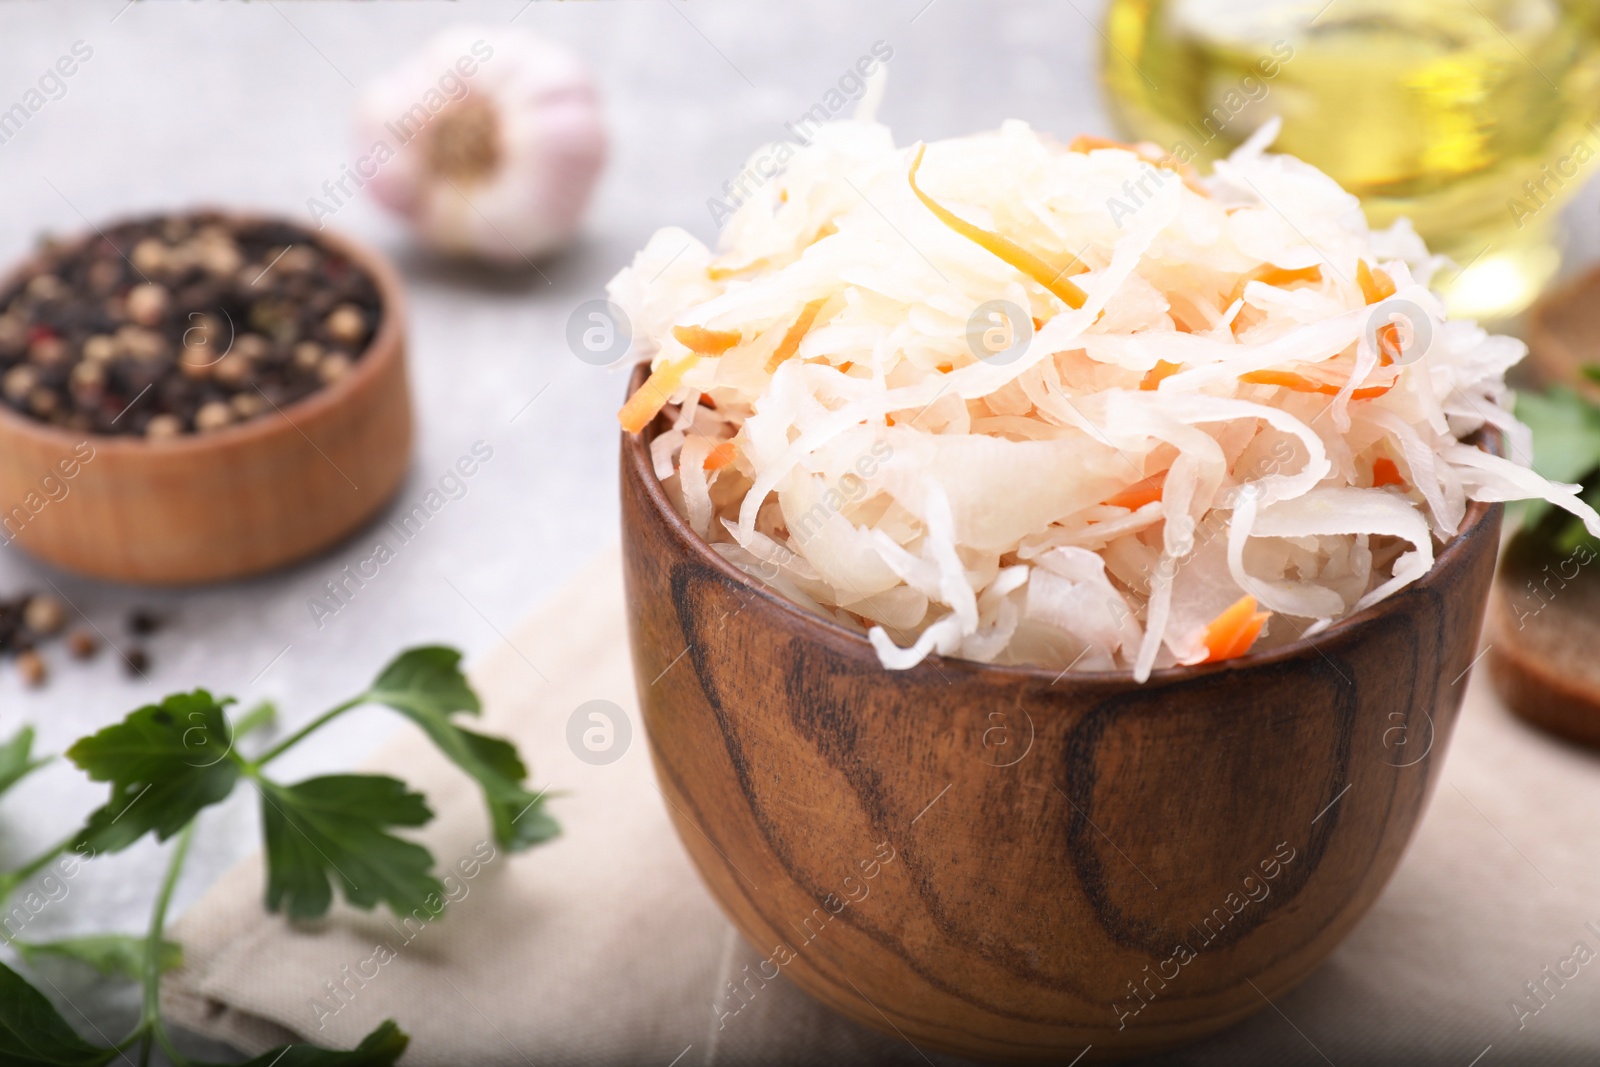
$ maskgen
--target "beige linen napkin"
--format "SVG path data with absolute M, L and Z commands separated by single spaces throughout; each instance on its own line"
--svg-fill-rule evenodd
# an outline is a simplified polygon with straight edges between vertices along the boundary
M 494 851 L 475 788 L 418 735 L 405 733 L 374 760 L 426 794 L 439 817 L 420 836 L 451 873 L 452 906 L 430 926 L 342 909 L 314 928 L 297 928 L 263 911 L 259 857 L 231 871 L 174 927 L 189 964 L 167 982 L 166 998 L 174 1023 L 256 1052 L 293 1037 L 348 1047 L 385 1018 L 394 1018 L 413 1038 L 406 1064 L 532 1065 L 951 1064 L 958 1062 L 841 1020 L 780 977 L 735 1016 L 717 1019 L 728 978 L 759 958 L 732 930 L 698 880 L 669 824 L 652 772 L 632 688 L 618 555 L 608 551 L 471 672 L 485 703 L 485 730 L 513 737 L 534 765 L 536 781 L 566 794 L 551 803 L 566 832 L 557 842 L 515 857 Z M 1509 717 L 1480 680 L 1473 680 L 1440 787 L 1394 882 L 1354 933 L 1307 983 L 1254 1018 L 1213 1040 L 1151 1062 L 1206 1066 L 1400 1063 L 1427 1065 L 1600 1063 L 1600 890 L 1600 758 L 1537 735 Z M 596 767 L 579 759 L 566 742 L 569 716 L 597 698 L 624 708 L 633 735 L 621 759 Z

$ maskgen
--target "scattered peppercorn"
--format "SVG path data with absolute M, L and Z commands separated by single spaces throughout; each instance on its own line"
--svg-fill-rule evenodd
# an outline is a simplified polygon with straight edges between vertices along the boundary
M 40 636 L 53 636 L 63 629 L 66 619 L 66 610 L 60 599 L 46 594 L 36 594 L 27 599 L 23 612 L 23 622 L 27 629 Z
M 35 261 L 0 294 L 0 401 L 40 421 L 82 432 L 163 439 L 216 430 L 281 409 L 345 377 L 378 328 L 385 311 L 372 277 L 309 231 L 288 223 L 236 221 L 210 212 L 150 218 L 114 226 L 75 243 L 46 243 Z
M 132 677 L 144 677 L 148 670 L 150 663 L 148 654 L 143 648 L 131 647 L 124 654 L 125 672 Z
M 58 598 L 48 594 L 24 593 L 14 597 L 0 597 L 0 655 L 9 654 L 13 655 L 33 649 L 41 640 L 53 637 L 65 627 L 66 608 Z
M 93 658 L 99 650 L 99 644 L 93 634 L 86 630 L 76 630 L 67 637 L 68 652 L 76 659 L 85 660 Z
M 47 677 L 48 673 L 44 660 L 36 651 L 28 650 L 18 655 L 16 660 L 17 668 L 25 684 L 30 687 L 37 687 L 42 685 Z
M 130 612 L 127 622 L 128 629 L 134 634 L 140 636 L 148 636 L 155 633 L 161 629 L 165 619 L 149 609 L 137 608 Z

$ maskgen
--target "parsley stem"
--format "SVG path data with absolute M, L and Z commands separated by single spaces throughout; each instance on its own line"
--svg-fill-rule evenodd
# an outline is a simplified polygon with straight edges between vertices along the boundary
M 345 712 L 366 702 L 369 697 L 364 693 L 332 708 L 255 760 L 252 764 L 257 768 L 263 767 L 312 733 Z
M 233 726 L 233 735 L 236 741 L 257 730 L 267 727 L 275 721 L 277 716 L 277 706 L 271 701 L 263 701 L 240 718 Z
M 147 1029 L 140 1051 L 140 1067 L 147 1067 L 154 1037 L 166 1048 L 169 1044 L 161 1025 L 160 1012 L 160 987 L 162 972 L 162 951 L 167 913 L 194 835 L 196 820 L 191 819 L 179 835 L 162 885 L 154 906 L 146 941 L 143 980 L 143 1004 L 141 1027 Z
M 74 833 L 23 866 L 11 872 L 0 874 L 0 904 L 13 891 L 71 847 L 78 835 Z

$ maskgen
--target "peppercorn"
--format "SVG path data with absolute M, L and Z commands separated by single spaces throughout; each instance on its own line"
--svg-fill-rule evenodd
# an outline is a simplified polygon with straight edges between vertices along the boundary
M 237 246 L 230 238 L 224 237 L 212 240 L 201 240 L 196 242 L 195 249 L 196 257 L 202 268 L 210 274 L 221 277 L 231 275 L 239 271 L 243 263 L 243 258 Z
M 136 608 L 129 613 L 127 620 L 128 629 L 133 633 L 140 636 L 148 636 L 158 631 L 163 626 L 163 619 L 152 610 L 144 608 Z
M 68 349 L 66 342 L 58 336 L 46 334 L 31 343 L 28 348 L 28 359 L 34 364 L 43 368 L 56 366 L 67 359 Z
M 3 379 L 0 379 L 0 389 L 9 400 L 20 404 L 26 400 L 38 383 L 38 373 L 32 366 L 22 365 L 7 371 Z
M 268 354 L 270 347 L 266 339 L 258 334 L 246 333 L 239 336 L 232 348 L 231 352 L 251 361 L 262 359 Z
M 319 362 L 317 370 L 319 378 L 326 384 L 331 384 L 340 380 L 348 373 L 351 367 L 351 362 L 349 357 L 343 353 L 337 352 L 331 352 Z
M 128 293 L 126 304 L 127 313 L 134 322 L 149 327 L 158 325 L 165 315 L 169 302 L 169 292 L 161 285 L 154 283 L 146 283 L 136 286 Z
M 84 359 L 98 363 L 110 362 L 117 355 L 117 343 L 110 335 L 99 334 L 90 337 L 85 341 L 82 350 L 82 355 Z
M 25 684 L 33 689 L 42 685 L 46 680 L 48 673 L 45 662 L 36 651 L 29 650 L 23 652 L 17 656 L 16 661 L 17 668 Z
M 9 312 L 0 316 L 0 351 L 14 351 L 22 349 L 27 343 L 27 327 L 23 315 Z
M 91 403 L 99 398 L 103 393 L 106 377 L 104 366 L 100 363 L 82 362 L 73 367 L 70 377 L 71 389 L 74 397 Z
M 241 420 L 249 419 L 261 413 L 266 407 L 266 403 L 259 394 L 251 393 L 240 393 L 231 398 L 230 404 L 236 417 Z
M 116 334 L 116 342 L 121 349 L 137 360 L 148 361 L 160 360 L 168 354 L 167 341 L 159 333 L 147 328 L 131 325 L 119 327 Z
M 155 238 L 144 238 L 134 247 L 131 258 L 132 264 L 137 271 L 146 274 L 156 274 L 163 270 L 168 260 L 169 250 L 163 242 Z
M 87 277 L 90 290 L 98 296 L 108 296 L 113 293 L 122 280 L 122 269 L 119 263 L 110 259 L 98 259 L 90 266 Z
M 232 422 L 233 415 L 230 405 L 223 401 L 212 401 L 201 406 L 195 416 L 195 427 L 197 431 L 206 432 L 220 429 Z
M 88 630 L 76 630 L 67 637 L 68 652 L 76 659 L 85 660 L 93 657 L 98 651 L 99 646 L 95 637 Z
M 359 308 L 354 305 L 346 303 L 338 306 L 329 314 L 324 324 L 330 337 L 337 342 L 353 347 L 361 343 L 366 337 L 367 329 L 365 317 Z
M 23 620 L 26 627 L 37 635 L 48 636 L 56 634 L 65 626 L 66 610 L 62 602 L 56 597 L 44 594 L 37 594 L 28 598 L 23 611 Z
M 37 275 L 30 279 L 26 287 L 26 291 L 29 296 L 39 301 L 49 301 L 57 298 L 66 290 L 59 277 L 46 273 Z
M 214 374 L 219 361 L 211 349 L 204 346 L 191 346 L 185 348 L 179 358 L 179 369 L 186 377 L 197 380 L 207 379 Z
M 235 386 L 247 381 L 251 375 L 252 365 L 249 359 L 235 353 L 224 357 L 211 368 L 212 375 L 217 381 L 226 385 Z
M 59 411 L 61 404 L 61 398 L 55 391 L 42 386 L 34 389 L 28 394 L 27 401 L 28 410 L 36 416 L 47 419 Z
M 124 664 L 126 673 L 134 677 L 144 677 L 149 669 L 150 661 L 148 654 L 144 649 L 137 647 L 131 647 L 124 654 Z
M 185 428 L 183 422 L 178 416 L 170 414 L 159 414 L 150 418 L 146 424 L 145 434 L 148 439 L 155 440 L 169 439 L 174 438 L 182 434 Z

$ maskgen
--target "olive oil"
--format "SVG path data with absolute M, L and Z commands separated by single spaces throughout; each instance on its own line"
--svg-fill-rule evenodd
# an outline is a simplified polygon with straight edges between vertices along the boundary
M 1130 136 L 1159 143 L 1180 159 L 1210 160 L 1225 154 L 1274 114 L 1284 121 L 1274 149 L 1305 158 L 1360 197 L 1371 222 L 1379 227 L 1408 216 L 1433 250 L 1450 256 L 1458 266 L 1440 273 L 1440 289 L 1455 312 L 1490 319 L 1513 315 L 1533 299 L 1559 266 L 1554 224 L 1560 208 L 1600 166 L 1600 3 L 1583 0 L 1112 0 L 1107 19 L 1103 72 L 1113 111 Z

